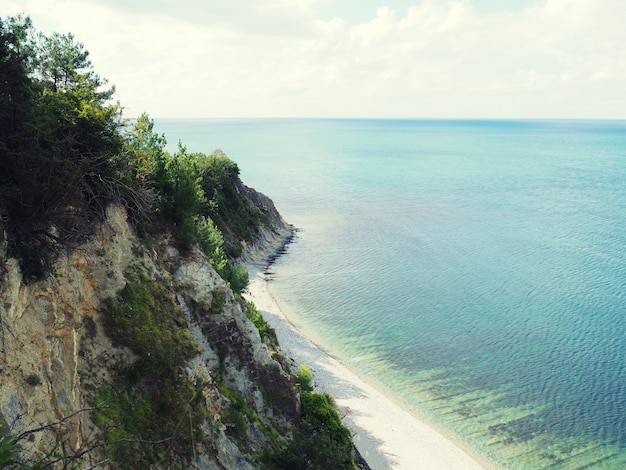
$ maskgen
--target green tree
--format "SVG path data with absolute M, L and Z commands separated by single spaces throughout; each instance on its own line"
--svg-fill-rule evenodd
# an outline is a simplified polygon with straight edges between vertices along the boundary
M 0 20 L 0 55 L 3 65 L 0 79 L 4 86 L 0 98 L 3 106 L 0 112 L 0 164 L 3 170 L 0 174 L 0 208 L 9 221 L 8 227 L 9 249 L 12 255 L 18 257 L 27 276 L 38 278 L 45 275 L 50 258 L 56 249 L 88 234 L 95 220 L 103 218 L 109 202 L 127 202 L 127 207 L 138 214 L 144 201 L 127 169 L 128 161 L 122 158 L 121 111 L 120 104 L 109 102 L 114 89 L 100 89 L 107 82 L 94 73 L 82 44 L 76 42 L 73 36 L 55 34 L 50 37 L 35 33 L 29 18 L 16 17 Z
M 228 255 L 236 259 L 241 253 L 241 240 L 249 240 L 257 233 L 259 225 L 267 222 L 265 215 L 256 207 L 252 204 L 247 196 L 247 189 L 241 182 L 239 178 L 239 169 L 236 163 L 228 158 L 221 151 L 217 151 L 212 155 L 207 156 L 203 155 L 199 160 L 200 183 L 206 198 L 206 205 L 202 207 L 203 215 L 210 216 L 223 233 L 225 240 L 225 250 Z
M 354 470 L 353 445 L 349 429 L 342 425 L 340 418 L 328 395 L 306 392 L 301 392 L 302 419 L 291 441 L 284 450 L 274 455 L 265 455 L 265 461 L 268 469 L 313 470 L 335 469 L 340 470 Z
M 32 47 L 32 25 L 29 18 L 17 17 L 4 20 L 0 17 L 0 155 L 4 154 L 21 140 L 24 132 L 23 124 L 28 118 L 31 111 L 32 101 L 32 88 L 29 76 L 29 61 L 33 58 Z
M 204 198 L 198 174 L 196 160 L 193 155 L 188 154 L 185 147 L 180 145 L 177 153 L 168 157 L 165 161 L 164 181 L 156 181 L 160 184 L 159 191 L 162 196 L 162 205 L 163 213 L 175 224 L 177 241 L 181 248 L 186 250 L 191 248 L 196 239 L 197 232 L 196 225 L 196 216 L 203 202 Z
M 165 179 L 160 173 L 163 173 L 165 169 L 165 147 L 167 143 L 165 136 L 154 132 L 154 123 L 146 113 L 142 113 L 130 130 L 126 133 L 126 137 L 124 145 L 124 151 L 131 154 L 130 160 L 134 168 L 136 178 L 141 181 L 145 181 L 151 179 Z

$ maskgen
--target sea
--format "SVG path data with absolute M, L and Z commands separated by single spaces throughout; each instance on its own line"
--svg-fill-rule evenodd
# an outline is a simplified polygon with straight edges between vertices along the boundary
M 219 148 L 238 164 L 243 182 L 270 196 L 285 219 L 299 229 L 295 240 L 273 266 L 270 289 L 295 324 L 324 348 L 377 385 L 407 409 L 496 466 L 511 469 L 626 469 L 626 121 L 580 120 L 392 120 L 360 119 L 157 119 L 154 130 L 166 135 L 171 152 L 182 142 L 189 152 L 209 153 Z

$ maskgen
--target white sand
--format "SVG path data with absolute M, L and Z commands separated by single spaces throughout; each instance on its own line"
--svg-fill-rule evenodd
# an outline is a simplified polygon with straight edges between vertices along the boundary
M 374 387 L 368 384 L 336 359 L 317 347 L 300 333 L 286 317 L 269 291 L 268 284 L 261 272 L 250 267 L 250 287 L 246 298 L 255 304 L 271 327 L 275 329 L 281 349 L 299 365 L 303 361 L 313 369 L 316 390 L 330 394 L 335 400 L 345 425 L 352 431 L 355 445 L 373 470 L 400 469 L 447 470 L 484 469 L 484 467 L 462 449 L 441 434 L 410 414 Z

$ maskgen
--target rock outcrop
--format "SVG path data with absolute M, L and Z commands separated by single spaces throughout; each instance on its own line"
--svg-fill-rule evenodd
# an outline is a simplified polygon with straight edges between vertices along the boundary
M 273 439 L 289 436 L 293 425 L 299 418 L 299 404 L 292 377 L 276 352 L 262 341 L 256 328 L 244 314 L 240 303 L 200 251 L 196 250 L 183 256 L 166 237 L 156 240 L 149 250 L 138 238 L 128 224 L 124 209 L 110 205 L 105 220 L 87 241 L 58 257 L 52 275 L 39 282 L 25 283 L 16 260 L 7 258 L 6 247 L 0 245 L 0 381 L 0 416 L 3 428 L 15 437 L 23 433 L 21 456 L 25 462 L 52 449 L 63 456 L 77 456 L 83 462 L 107 461 L 103 448 L 105 431 L 95 421 L 91 411 L 98 388 L 110 384 L 121 364 L 132 364 L 136 358 L 130 349 L 113 343 L 105 332 L 106 300 L 115 297 L 127 283 L 126 274 L 130 268 L 140 269 L 149 276 L 168 280 L 172 293 L 184 315 L 197 352 L 181 371 L 191 383 L 200 384 L 205 408 L 203 434 L 186 464 L 198 468 L 258 468 L 256 458 L 262 449 L 271 447 Z M 271 223 L 255 241 L 245 246 L 243 258 L 249 263 L 265 258 L 292 236 L 293 231 L 279 216 L 270 200 L 255 192 L 259 204 L 266 207 Z M 233 433 L 225 419 L 236 400 L 240 396 L 250 410 L 240 414 L 243 428 Z
M 244 189 L 249 200 L 257 207 L 261 208 L 267 217 L 269 224 L 258 227 L 258 232 L 254 239 L 250 242 L 242 241 L 243 247 L 242 253 L 239 259 L 243 264 L 253 265 L 266 264 L 274 257 L 280 254 L 284 251 L 285 246 L 293 240 L 295 233 L 295 228 L 291 225 L 287 224 L 278 211 L 270 198 L 250 187 L 244 186 Z

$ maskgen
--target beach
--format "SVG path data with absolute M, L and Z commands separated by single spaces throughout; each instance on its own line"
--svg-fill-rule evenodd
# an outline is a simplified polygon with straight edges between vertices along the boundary
M 294 241 L 272 267 L 275 274 L 268 286 L 292 324 L 333 357 L 327 359 L 296 343 L 289 354 L 312 365 L 320 387 L 327 381 L 338 384 L 330 393 L 342 404 L 357 400 L 358 392 L 340 372 L 326 380 L 323 368 L 337 358 L 361 378 L 490 468 L 626 468 L 626 388 L 625 310 L 626 260 L 626 169 L 623 152 L 626 142 L 623 122 L 590 120 L 539 120 L 238 119 L 232 120 L 172 120 L 160 130 L 180 138 L 198 152 L 218 142 L 236 161 L 247 184 L 271 195 L 285 218 L 298 229 Z M 404 433 L 391 434 L 386 422 L 399 426 L 400 419 L 375 421 L 373 413 L 357 411 L 358 403 L 347 413 L 357 442 L 374 466 L 378 455 L 399 467 L 431 454 L 430 447 L 409 453 L 406 460 L 388 446 L 402 447 Z M 280 330 L 278 308 L 263 306 L 267 318 Z M 270 245 L 266 252 L 240 262 L 268 265 L 263 260 L 274 253 Z M 280 246 L 266 233 L 249 248 L 255 253 L 265 241 Z M 281 343 L 288 350 L 288 335 L 282 327 Z
M 269 282 L 260 268 L 249 267 L 250 283 L 246 297 L 255 304 L 271 327 L 275 330 L 282 351 L 294 360 L 296 367 L 303 362 L 312 368 L 316 391 L 329 394 L 335 401 L 344 424 L 352 431 L 356 447 L 373 470 L 398 469 L 453 470 L 477 470 L 486 468 L 460 447 L 428 425 L 419 420 L 340 362 L 317 346 L 293 326 L 269 290 Z

